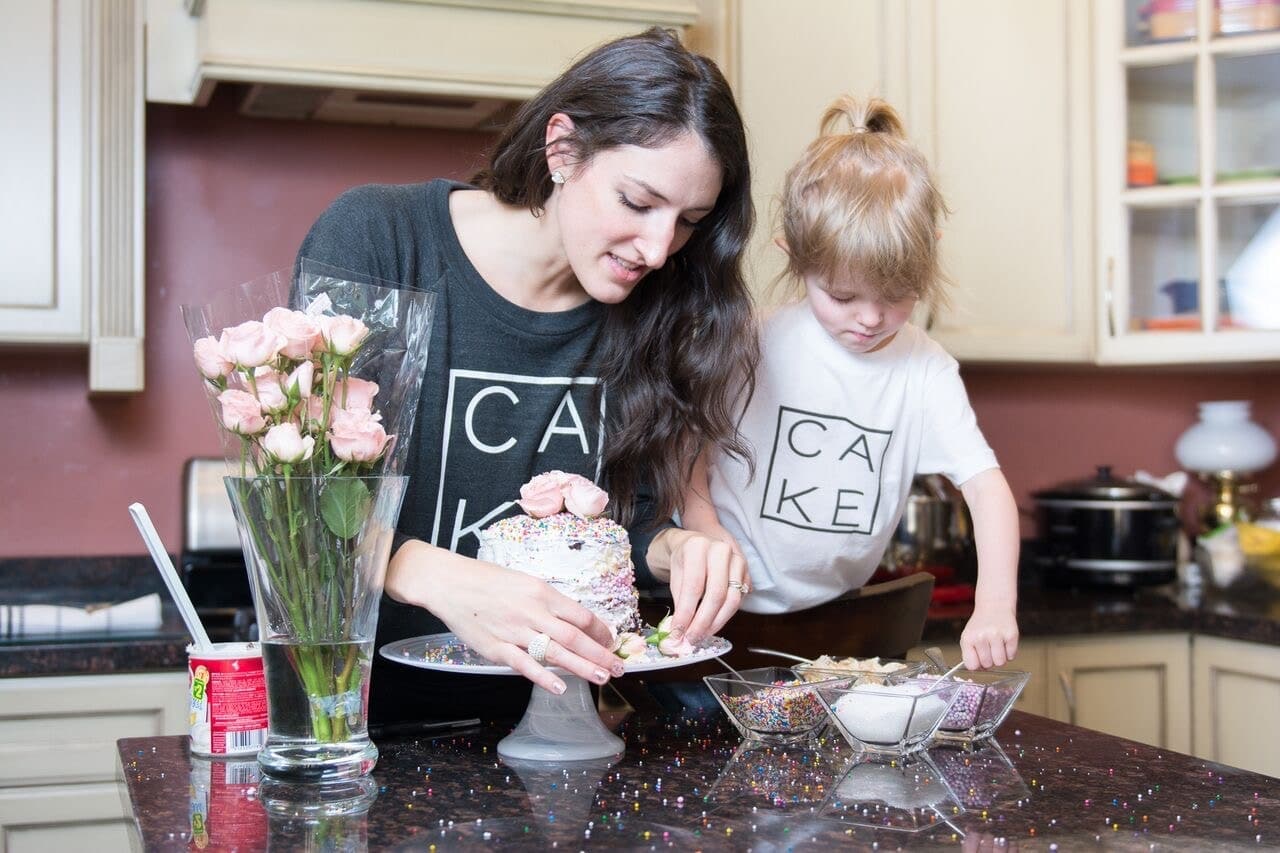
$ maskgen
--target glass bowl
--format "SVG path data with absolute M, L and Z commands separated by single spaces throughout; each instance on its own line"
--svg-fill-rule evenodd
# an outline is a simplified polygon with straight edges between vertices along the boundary
M 890 679 L 890 683 L 880 684 L 869 682 L 855 685 L 836 682 L 820 682 L 814 686 L 832 721 L 855 749 L 881 754 L 900 755 L 920 750 L 929 742 L 959 692 L 960 685 L 952 680 L 925 679 L 919 676 Z
M 833 659 L 825 656 L 812 662 L 793 665 L 791 670 L 806 680 L 812 682 L 825 681 L 834 678 L 852 677 L 854 684 L 866 682 L 885 683 L 891 677 L 908 677 L 918 675 L 928 667 L 927 663 L 898 660 L 874 658 L 859 659 L 855 658 Z
M 1030 672 L 1014 670 L 979 670 L 957 674 L 950 679 L 960 685 L 958 694 L 939 726 L 935 736 L 939 740 L 970 743 L 990 737 L 1005 719 L 1030 678 Z M 936 675 L 925 674 L 918 677 L 924 680 L 936 679 Z
M 820 685 L 848 685 L 849 679 L 833 679 L 821 682 L 807 682 L 786 667 L 764 667 L 739 671 L 740 677 L 729 674 L 703 677 L 704 681 L 732 722 L 745 738 L 770 743 L 789 743 L 804 740 L 826 724 L 827 714 L 816 692 Z

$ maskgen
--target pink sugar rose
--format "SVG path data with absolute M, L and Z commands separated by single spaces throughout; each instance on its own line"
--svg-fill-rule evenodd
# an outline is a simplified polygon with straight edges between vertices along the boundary
M 587 519 L 596 517 L 602 513 L 608 501 L 608 494 L 586 478 L 570 474 L 568 479 L 562 486 L 565 507 L 568 511 L 581 518 Z
M 266 433 L 262 441 L 263 448 L 270 458 L 279 463 L 291 464 L 301 462 L 310 458 L 314 449 L 314 439 L 310 436 L 303 436 L 297 424 L 290 422 L 274 425 Z
M 239 367 L 251 369 L 267 364 L 276 358 L 281 348 L 287 343 L 285 338 L 258 321 L 247 321 L 236 326 L 224 329 L 218 343 L 225 357 Z
M 349 376 L 342 385 L 335 390 L 334 401 L 343 408 L 349 410 L 373 410 L 373 397 L 378 393 L 379 388 L 378 384 L 370 381 Z
M 321 329 L 315 318 L 304 313 L 277 306 L 266 313 L 263 319 L 264 325 L 285 339 L 285 343 L 279 353 L 293 360 L 308 358 L 313 350 L 322 340 Z
M 254 395 L 240 390 L 228 389 L 219 394 L 217 398 L 221 408 L 222 423 L 228 430 L 243 435 L 253 435 L 263 430 L 266 425 L 260 402 Z
M 194 355 L 197 366 L 202 375 L 208 379 L 215 380 L 229 375 L 234 367 L 233 363 L 225 356 L 216 338 L 212 336 L 207 336 L 197 340 L 194 345 Z
M 614 654 L 623 659 L 641 655 L 645 652 L 648 644 L 644 638 L 633 632 L 624 632 L 618 636 L 614 650 Z
M 270 368 L 260 367 L 254 371 L 254 382 L 258 399 L 264 412 L 279 413 L 288 407 L 288 401 L 284 385 L 285 379 L 284 375 Z
M 388 436 L 382 425 L 378 422 L 380 418 L 366 410 L 336 410 L 332 412 L 333 420 L 329 435 L 330 444 L 336 456 L 344 461 L 363 463 L 375 461 L 381 455 L 393 436 Z
M 323 316 L 319 318 L 322 336 L 330 351 L 336 355 L 345 356 L 355 352 L 369 334 L 369 329 L 364 323 L 350 316 L 340 315 L 336 316 Z
M 552 471 L 536 476 L 520 488 L 521 497 L 517 502 L 531 517 L 540 518 L 551 516 L 561 511 L 564 507 L 564 496 L 561 485 L 567 475 L 560 471 Z
M 678 640 L 670 636 L 666 636 L 661 639 L 658 644 L 658 648 L 661 654 L 670 657 L 679 657 L 692 654 L 695 650 L 692 644 L 685 638 Z

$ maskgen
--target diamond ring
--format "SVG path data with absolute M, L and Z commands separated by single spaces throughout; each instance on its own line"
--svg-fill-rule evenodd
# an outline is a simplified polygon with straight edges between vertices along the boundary
M 527 646 L 527 652 L 534 661 L 540 664 L 545 662 L 547 652 L 552 638 L 547 633 L 537 633 Z
M 741 595 L 746 595 L 750 593 L 750 586 L 748 582 L 744 581 L 730 580 L 728 584 L 729 589 L 735 589 L 739 591 Z

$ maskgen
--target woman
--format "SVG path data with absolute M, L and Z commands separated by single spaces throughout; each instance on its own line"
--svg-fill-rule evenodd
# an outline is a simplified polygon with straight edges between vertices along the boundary
M 556 693 L 566 689 L 551 664 L 600 684 L 622 671 L 607 628 L 586 609 L 532 578 L 476 559 L 476 531 L 513 511 L 520 484 L 554 468 L 584 474 L 610 490 L 613 515 L 630 529 L 640 582 L 669 582 L 676 602 L 675 621 L 694 642 L 715 632 L 739 606 L 745 564 L 722 543 L 654 520 L 670 519 L 697 448 L 710 441 L 741 453 L 733 426 L 731 376 L 751 376 L 756 353 L 740 260 L 752 223 L 745 133 L 730 91 L 715 64 L 686 50 L 673 35 L 657 28 L 601 46 L 578 62 L 517 112 L 473 187 L 438 180 L 422 185 L 360 187 L 345 194 L 315 223 L 298 256 L 437 293 L 437 314 L 407 471 L 412 476 L 399 523 L 401 538 L 388 570 L 378 643 L 450 629 L 476 651 Z M 477 716 L 528 694 L 496 698 L 494 679 L 441 676 L 378 660 L 372 684 L 372 719 Z M 529 644 L 544 633 L 552 640 L 538 661 L 528 653 Z

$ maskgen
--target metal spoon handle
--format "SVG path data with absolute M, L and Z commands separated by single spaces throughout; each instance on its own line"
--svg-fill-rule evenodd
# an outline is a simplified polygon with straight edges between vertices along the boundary
M 771 655 L 780 657 L 803 663 L 813 663 L 810 659 L 788 653 L 770 649 L 755 647 L 749 647 L 748 651 L 753 653 Z
M 938 680 L 944 680 L 948 679 L 964 666 L 963 660 L 961 661 L 941 675 Z

